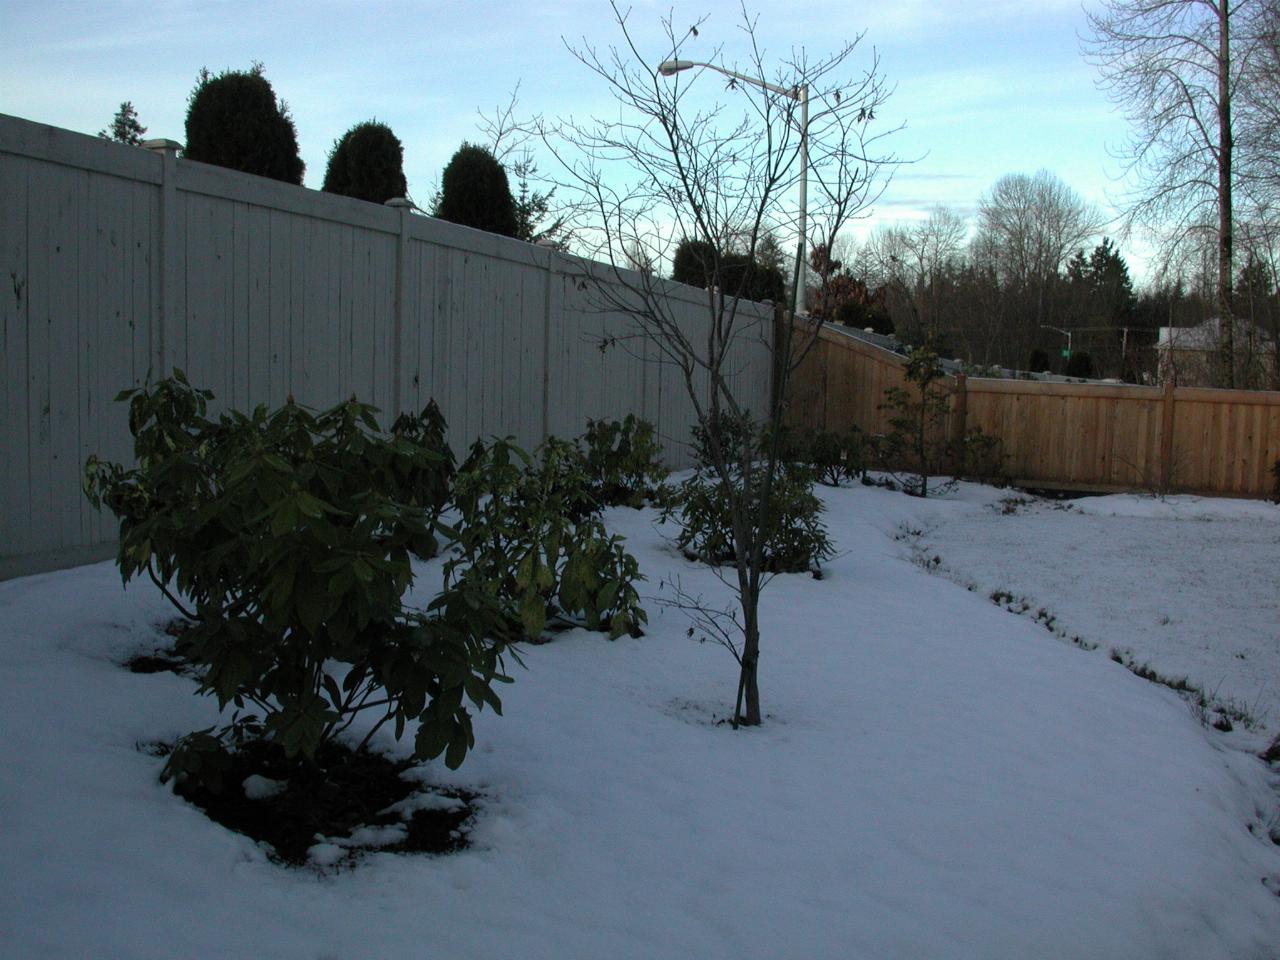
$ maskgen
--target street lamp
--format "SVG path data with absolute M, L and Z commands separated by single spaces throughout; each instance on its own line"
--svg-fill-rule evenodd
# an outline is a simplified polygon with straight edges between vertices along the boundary
M 806 269 L 805 259 L 807 244 L 807 159 L 808 107 L 807 86 L 803 84 L 788 88 L 774 84 L 709 63 L 684 60 L 668 60 L 660 64 L 657 69 L 661 76 L 670 77 L 682 71 L 697 67 L 712 69 L 733 79 L 748 83 L 796 101 L 800 108 L 800 138 L 799 229 L 800 239 L 797 257 L 798 264 L 795 314 L 800 315 L 806 313 L 804 280 Z

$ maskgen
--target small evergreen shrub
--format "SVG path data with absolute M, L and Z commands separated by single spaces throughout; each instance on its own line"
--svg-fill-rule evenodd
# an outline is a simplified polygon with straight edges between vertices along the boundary
M 624 550 L 622 537 L 608 535 L 589 490 L 582 455 L 574 444 L 553 438 L 541 445 L 532 456 L 507 440 L 477 441 L 455 478 L 453 501 L 460 517 L 450 532 L 457 548 L 445 565 L 446 582 L 482 594 L 502 611 L 505 638 L 538 640 L 551 622 L 606 632 L 612 640 L 625 632 L 638 637 L 647 621 L 635 584 L 642 579 L 636 560 Z
M 781 269 L 762 264 L 743 253 L 730 252 L 724 256 L 722 263 L 723 280 L 722 285 L 726 294 L 757 302 L 770 302 L 781 305 L 786 298 L 786 280 Z
M 335 142 L 329 154 L 323 186 L 323 191 L 381 204 L 390 199 L 406 197 L 407 184 L 403 169 L 403 146 L 389 126 L 375 121 L 367 121 L 354 126 Z
M 264 76 L 261 63 L 246 71 L 225 71 L 215 76 L 202 69 L 188 102 L 184 156 L 189 159 L 301 185 L 305 165 L 299 155 L 296 129 L 284 101 L 278 101 L 271 85 Z
M 652 424 L 629 414 L 623 421 L 609 420 L 590 421 L 581 441 L 584 448 L 585 466 L 590 493 L 599 506 L 623 505 L 640 508 L 647 499 L 661 500 L 665 494 L 666 470 L 660 462 L 661 448 Z
M 671 280 L 700 288 L 705 288 L 714 284 L 716 275 L 716 265 L 717 259 L 715 246 L 707 241 L 686 238 L 680 241 L 672 261 Z
M 1095 373 L 1093 362 L 1090 354 L 1086 351 L 1074 351 L 1068 359 L 1064 369 L 1064 376 L 1086 379 L 1094 377 Z
M 771 487 L 766 494 L 762 465 L 768 436 L 748 419 L 724 416 L 721 423 L 722 447 L 728 455 L 728 477 L 723 477 L 713 468 L 710 433 L 703 424 L 694 429 L 694 449 L 699 465 L 691 477 L 682 483 L 662 514 L 664 520 L 673 519 L 681 526 L 675 544 L 688 558 L 714 565 L 737 564 L 737 548 L 730 507 L 731 492 L 746 499 L 748 515 L 762 517 L 762 568 L 769 572 L 819 571 L 822 562 L 835 554 L 821 517 L 822 505 L 812 491 L 813 473 L 808 465 L 795 460 L 779 459 Z
M 392 462 L 392 487 L 397 500 L 422 510 L 426 515 L 429 539 L 419 540 L 413 552 L 421 559 L 429 559 L 437 554 L 438 546 L 434 533 L 440 516 L 450 499 L 452 482 L 456 472 L 454 454 L 447 441 L 447 421 L 432 398 L 419 415 L 401 413 L 391 426 L 392 440 L 401 456 Z M 424 450 L 430 455 L 424 459 L 416 454 Z
M 980 428 L 973 428 L 957 445 L 954 460 L 955 464 L 954 471 L 957 477 L 1003 487 L 1007 481 L 1005 469 L 1006 458 L 1001 438 L 984 433 Z
M 810 427 L 784 435 L 783 448 L 785 458 L 809 465 L 813 470 L 816 481 L 833 487 L 866 475 L 868 438 L 856 425 L 852 425 L 844 432 L 818 430 Z
M 1031 352 L 1028 362 L 1028 371 L 1034 373 L 1041 373 L 1050 371 L 1050 359 L 1047 352 L 1040 348 L 1035 348 Z
M 949 456 L 946 447 L 947 420 L 950 414 L 950 396 L 940 358 L 930 341 L 913 349 L 906 363 L 905 376 L 909 386 L 888 388 L 880 408 L 889 411 L 890 431 L 881 440 L 880 453 L 887 467 L 906 493 L 927 498 L 931 477 L 943 472 Z
M 453 156 L 443 172 L 440 197 L 435 213 L 439 218 L 463 225 L 515 238 L 518 233 L 516 206 L 506 172 L 500 163 L 486 147 L 464 143 Z
M 380 434 L 371 407 L 352 400 L 317 415 L 294 403 L 207 419 L 208 391 L 195 390 L 180 371 L 145 390 L 125 391 L 138 466 L 130 470 L 91 458 L 86 465 L 86 492 L 96 505 L 105 503 L 120 519 L 118 562 L 124 581 L 147 575 L 192 624 L 182 637 L 182 653 L 199 669 L 199 691 L 237 709 L 229 725 L 194 732 L 171 752 L 164 776 L 193 777 L 215 785 L 231 751 L 247 739 L 265 739 L 282 747 L 286 756 L 305 764 L 368 709 L 377 719 L 360 746 L 387 722 L 400 737 L 408 723 L 416 721 L 415 755 L 427 760 L 443 753 L 448 766 L 457 767 L 474 741 L 465 696 L 476 708 L 501 706 L 492 685 L 501 679 L 500 609 L 483 594 L 461 583 L 441 595 L 424 614 L 404 609 L 401 598 L 413 579 L 409 553 L 431 552 L 434 495 L 448 466 L 446 456 L 430 446 Z
M 882 306 L 864 303 L 854 300 L 845 300 L 836 307 L 832 318 L 833 322 L 858 329 L 870 328 L 874 333 L 889 336 L 895 332 L 895 327 L 892 319 Z
M 1280 503 L 1280 458 L 1277 458 L 1273 465 L 1271 472 L 1274 479 L 1271 498 L 1273 502 Z
M 767 301 L 780 304 L 785 300 L 786 278 L 780 268 L 764 264 L 743 253 L 728 251 L 717 256 L 716 247 L 709 241 L 687 238 L 679 243 L 673 258 L 671 279 L 699 288 L 720 287 L 727 296 L 760 302 Z

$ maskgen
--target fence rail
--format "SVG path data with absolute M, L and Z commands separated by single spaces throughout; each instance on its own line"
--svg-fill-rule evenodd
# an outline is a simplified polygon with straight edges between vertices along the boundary
M 320 408 L 356 394 L 388 414 L 421 409 L 434 396 L 447 417 L 455 450 L 482 435 L 509 434 L 525 445 L 582 432 L 587 419 L 637 414 L 655 423 L 673 467 L 689 463 L 685 443 L 696 417 L 681 380 L 650 345 L 631 340 L 627 350 L 600 347 L 633 329 L 625 313 L 608 309 L 591 281 L 611 269 L 548 249 L 414 214 L 179 159 L 174 150 L 153 152 L 0 114 L 0 579 L 110 555 L 115 532 L 111 518 L 94 511 L 80 492 L 81 466 L 90 453 L 127 463 L 132 456 L 125 409 L 111 400 L 117 392 L 180 366 L 194 384 L 214 391 L 219 407 L 282 403 L 288 396 Z M 770 359 L 765 336 L 744 335 L 733 369 L 736 392 L 758 411 L 768 402 Z M 669 306 L 695 339 L 707 318 L 705 292 L 670 283 Z M 764 306 L 743 305 L 747 316 L 769 332 L 772 313 Z
M 1273 392 L 990 379 L 959 376 L 947 379 L 951 392 L 950 440 L 976 428 L 1001 440 L 1006 471 L 1016 485 L 1050 489 L 1101 491 L 1161 491 L 1247 497 L 1269 497 L 1273 486 L 1272 467 L 1280 453 L 1280 393 Z M 794 425 L 836 430 L 854 425 L 871 434 L 887 433 L 889 413 L 881 408 L 886 388 L 907 385 L 901 357 L 832 327 L 826 327 L 792 378 L 787 420 Z

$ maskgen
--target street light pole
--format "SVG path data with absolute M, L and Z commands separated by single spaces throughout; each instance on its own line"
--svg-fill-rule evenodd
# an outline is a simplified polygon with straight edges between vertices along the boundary
M 657 69 L 660 75 L 667 77 L 691 68 L 707 68 L 727 76 L 794 100 L 799 104 L 800 118 L 799 240 L 797 254 L 796 315 L 806 314 L 805 282 L 807 241 L 807 196 L 808 98 L 807 85 L 801 84 L 791 88 L 784 87 L 709 63 L 683 60 L 668 60 L 659 65 Z

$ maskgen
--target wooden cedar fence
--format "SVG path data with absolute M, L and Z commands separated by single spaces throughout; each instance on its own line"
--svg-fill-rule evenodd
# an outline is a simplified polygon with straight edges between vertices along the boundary
M 1280 392 L 1271 392 L 991 379 L 960 376 L 947 379 L 952 391 L 951 439 L 977 428 L 1002 441 L 1006 473 L 1016 485 L 1052 489 L 1114 492 L 1159 491 L 1262 498 L 1271 495 L 1274 479 L 1270 471 L 1280 453 Z M 854 425 L 871 434 L 888 432 L 888 413 L 880 408 L 887 388 L 906 385 L 903 358 L 834 328 L 825 328 L 792 379 L 787 416 L 791 424 L 837 431 Z

